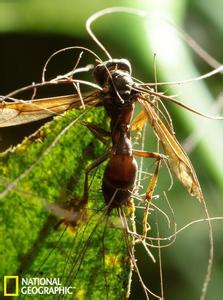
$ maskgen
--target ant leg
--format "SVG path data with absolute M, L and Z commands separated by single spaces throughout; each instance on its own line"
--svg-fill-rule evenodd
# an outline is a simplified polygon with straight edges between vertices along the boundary
M 90 172 L 95 168 L 98 166 L 108 158 L 110 154 L 110 151 L 107 152 L 103 155 L 101 156 L 88 166 L 85 170 L 85 174 L 84 189 L 84 198 L 83 200 L 86 204 L 88 200 L 88 178 L 89 172 Z
M 88 128 L 96 138 L 102 142 L 103 144 L 107 145 L 111 144 L 103 137 L 110 137 L 111 135 L 112 134 L 108 131 L 97 125 L 90 123 L 86 122 L 82 122 L 82 124 Z
M 147 235 L 148 230 L 150 230 L 150 225 L 149 227 L 147 220 L 148 222 L 148 215 L 150 203 L 154 191 L 157 183 L 159 170 L 160 169 L 161 161 L 159 158 L 157 161 L 155 170 L 147 188 L 146 193 L 146 206 L 144 211 L 143 220 L 143 239 L 145 239 Z
M 111 132 L 106 130 L 103 128 L 95 124 L 88 122 L 80 122 L 84 125 L 90 130 L 92 129 L 98 132 L 102 135 L 105 136 L 109 136 L 109 137 L 111 136 Z
M 92 170 L 98 166 L 109 157 L 110 153 L 109 149 L 106 153 L 98 158 L 85 169 L 85 173 L 84 190 L 84 198 L 83 200 L 86 204 L 88 200 L 88 176 L 91 170 Z M 104 136 L 111 136 L 111 132 L 107 131 L 99 126 L 91 123 L 86 122 L 82 122 L 82 124 L 88 128 L 94 136 L 104 144 L 108 146 L 110 144 L 105 138 L 104 140 Z
M 144 210 L 143 219 L 143 233 L 141 239 L 141 241 L 144 241 L 146 239 L 147 233 L 150 228 L 148 225 L 148 215 L 150 204 L 151 199 L 157 183 L 159 171 L 161 163 L 161 160 L 167 158 L 166 156 L 155 152 L 151 152 L 134 150 L 133 153 L 135 155 L 140 157 L 149 158 L 155 158 L 156 160 L 156 167 L 153 174 L 152 178 L 151 178 L 148 186 L 146 192 L 146 205 Z
M 168 157 L 162 154 L 155 152 L 151 152 L 139 150 L 133 150 L 133 155 L 140 157 L 149 158 L 155 158 L 157 162 L 156 168 L 151 179 L 148 187 L 146 193 L 146 198 L 147 202 L 150 202 L 154 190 L 157 182 L 160 165 L 162 159 L 167 159 Z
M 140 157 L 147 158 L 155 158 L 156 160 L 167 159 L 168 159 L 168 156 L 167 156 L 163 154 L 161 154 L 157 152 L 151 152 L 140 150 L 133 150 L 133 155 Z

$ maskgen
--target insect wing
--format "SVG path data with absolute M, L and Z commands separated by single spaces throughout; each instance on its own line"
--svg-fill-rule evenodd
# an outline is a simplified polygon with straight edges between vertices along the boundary
M 187 155 L 175 137 L 165 125 L 160 118 L 153 107 L 149 102 L 142 99 L 137 99 L 144 108 L 146 116 L 153 129 L 159 138 L 162 144 L 164 151 L 168 157 L 168 164 L 170 168 L 192 196 L 194 196 L 200 201 L 202 201 L 203 197 L 200 185 L 193 167 Z
M 4 102 L 0 103 L 0 127 L 5 127 L 19 125 L 28 123 L 47 118 L 56 115 L 60 114 L 72 108 L 77 108 L 81 107 L 81 103 L 80 98 L 78 94 L 77 94 L 63 96 L 37 99 L 30 101 L 22 101 L 18 100 L 14 102 Z M 98 100 L 97 93 L 93 93 L 83 94 L 83 100 L 85 104 L 97 103 Z

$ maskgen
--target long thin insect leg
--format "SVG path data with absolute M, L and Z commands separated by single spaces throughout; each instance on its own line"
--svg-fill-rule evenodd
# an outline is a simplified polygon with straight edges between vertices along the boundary
M 154 190 L 156 186 L 161 160 L 167 158 L 165 155 L 155 152 L 151 152 L 139 150 L 133 150 L 133 154 L 140 157 L 149 158 L 155 158 L 157 162 L 156 167 L 147 189 L 146 194 L 146 198 L 147 202 L 150 202 Z
M 146 191 L 146 205 L 144 210 L 143 219 L 143 233 L 141 238 L 141 242 L 145 240 L 147 235 L 147 233 L 150 228 L 148 225 L 148 216 L 150 204 L 151 199 L 157 183 L 159 171 L 161 163 L 161 159 L 165 158 L 164 157 L 163 155 L 155 152 L 151 152 L 134 150 L 133 153 L 135 155 L 141 157 L 150 158 L 154 158 L 158 161 L 156 163 L 156 167 L 152 177 L 150 180 L 149 184 Z
M 150 204 L 151 199 L 157 183 L 159 170 L 160 169 L 161 159 L 157 160 L 156 167 L 152 177 L 147 188 L 146 193 L 146 206 L 144 210 L 143 221 L 143 233 L 142 238 L 145 239 L 147 235 L 147 233 L 150 228 L 150 226 L 148 226 L 148 215 Z
M 152 177 L 147 188 L 146 193 L 146 198 L 147 202 L 150 202 L 152 198 L 153 193 L 157 183 L 159 170 L 160 168 L 161 163 L 161 159 L 158 159 L 156 163 L 156 167 Z
M 103 162 L 109 157 L 110 152 L 111 151 L 107 152 L 103 155 L 101 156 L 88 166 L 85 170 L 85 174 L 84 191 L 84 195 L 83 199 L 86 203 L 88 200 L 88 176 L 90 171 L 91 171 L 98 166 Z
M 140 150 L 133 150 L 133 155 L 140 157 L 147 158 L 155 158 L 156 160 L 167 159 L 168 159 L 168 156 L 161 154 L 157 152 L 151 152 Z

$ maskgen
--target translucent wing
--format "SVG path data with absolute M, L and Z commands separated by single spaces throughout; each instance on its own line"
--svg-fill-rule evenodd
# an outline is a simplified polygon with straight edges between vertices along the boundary
M 60 114 L 72 108 L 76 108 L 80 107 L 82 103 L 78 94 L 69 95 L 56 97 L 37 99 L 30 101 L 24 101 L 18 100 L 11 102 L 4 102 L 4 101 L 0 103 L 0 127 L 5 127 L 19 125 L 43 119 L 52 116 Z M 83 100 L 85 104 L 94 104 L 96 105 L 99 101 L 97 92 L 92 93 L 83 94 Z
M 162 144 L 164 151 L 168 157 L 168 163 L 170 168 L 175 174 L 191 195 L 196 197 L 200 201 L 202 201 L 203 197 L 200 185 L 193 167 L 187 155 L 177 140 L 174 135 L 166 126 L 161 120 L 157 113 L 152 105 L 149 101 L 141 98 L 139 98 L 138 101 L 143 106 L 144 110 L 139 117 L 139 123 L 142 123 L 142 119 L 147 119 L 151 125 L 153 129 L 159 138 Z

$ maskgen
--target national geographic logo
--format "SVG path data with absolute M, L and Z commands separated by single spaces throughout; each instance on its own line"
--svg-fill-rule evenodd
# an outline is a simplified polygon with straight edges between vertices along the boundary
M 18 296 L 19 294 L 19 277 L 17 276 L 4 276 L 4 296 Z
M 65 286 L 61 283 L 60 278 L 34 277 L 33 278 L 23 277 L 20 278 L 20 284 L 19 281 L 19 276 L 4 276 L 4 296 L 7 297 L 12 297 L 19 296 L 19 294 L 24 295 L 72 295 L 74 291 L 75 287 L 69 286 Z

